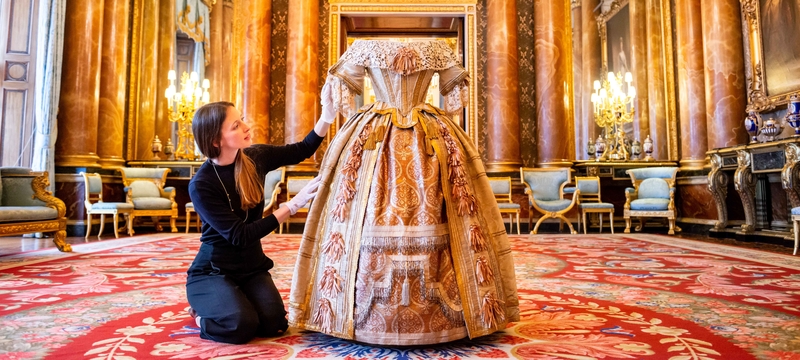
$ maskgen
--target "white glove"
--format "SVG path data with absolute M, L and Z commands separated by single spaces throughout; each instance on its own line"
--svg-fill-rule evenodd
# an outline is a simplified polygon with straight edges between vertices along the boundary
M 326 82 L 326 83 L 323 87 L 321 96 L 322 112 L 320 118 L 320 120 L 330 124 L 334 123 L 336 113 L 335 113 L 332 99 L 331 88 L 330 83 Z
M 285 203 L 282 203 L 281 206 L 286 206 L 292 215 L 295 215 L 298 210 L 304 206 L 311 200 L 316 196 L 320 182 L 320 176 L 318 176 L 313 179 L 296 194 L 292 199 Z

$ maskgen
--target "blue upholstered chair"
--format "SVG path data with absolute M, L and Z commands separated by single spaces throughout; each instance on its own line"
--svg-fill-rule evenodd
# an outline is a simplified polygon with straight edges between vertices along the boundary
M 525 193 L 528 194 L 530 205 L 539 212 L 543 214 L 537 222 L 532 232 L 534 234 L 538 233 L 538 228 L 545 219 L 552 218 L 557 218 L 567 223 L 572 234 L 578 233 L 574 230 L 571 222 L 563 215 L 575 206 L 577 199 L 580 194 L 580 190 L 576 189 L 572 199 L 564 199 L 564 189 L 565 185 L 571 182 L 571 168 L 521 168 L 521 179 L 526 188 Z
M 509 214 L 509 233 L 513 231 L 513 220 L 512 216 L 516 214 L 517 234 L 521 234 L 520 225 L 520 221 L 519 217 L 521 208 L 520 204 L 512 202 L 512 188 L 511 177 L 489 177 L 489 183 L 501 214 Z
M 586 217 L 586 213 L 595 213 L 599 215 L 600 232 L 602 232 L 603 216 L 604 213 L 609 213 L 610 226 L 612 235 L 614 232 L 614 225 L 613 221 L 614 211 L 614 205 L 610 203 L 602 202 L 601 197 L 600 179 L 596 176 L 590 177 L 575 177 L 576 188 L 579 192 L 578 201 L 577 205 L 582 215 L 578 217 L 578 227 L 580 231 L 582 219 L 584 235 L 586 234 L 588 225 Z
M 85 239 L 88 239 L 91 232 L 92 224 L 92 215 L 96 214 L 100 214 L 100 228 L 97 236 L 99 240 L 104 229 L 105 221 L 105 215 L 113 215 L 113 220 L 114 232 L 115 238 L 119 238 L 118 218 L 120 214 L 124 215 L 128 234 L 132 235 L 132 224 L 130 216 L 134 208 L 132 204 L 125 202 L 104 202 L 102 193 L 103 189 L 101 176 L 96 173 L 89 174 L 80 172 L 84 179 L 85 195 L 85 201 L 84 201 L 87 217 L 86 221 L 87 225 Z
M 626 199 L 624 210 L 624 216 L 626 223 L 625 233 L 630 233 L 631 219 L 637 216 L 640 220 L 640 225 L 634 230 L 639 231 L 643 228 L 646 217 L 665 217 L 669 223 L 669 229 L 668 234 L 674 235 L 675 231 L 682 231 L 675 225 L 676 213 L 674 199 L 676 190 L 675 185 L 678 167 L 653 167 L 632 169 L 625 171 L 630 175 L 634 187 L 625 189 Z
M 791 217 L 793 224 L 794 248 L 793 255 L 796 255 L 798 249 L 798 245 L 800 242 L 800 233 L 799 235 L 800 227 L 800 207 L 796 207 L 791 209 Z
M 190 224 L 191 222 L 191 214 L 195 212 L 193 203 L 188 201 L 185 205 L 186 220 L 186 224 L 185 233 L 188 233 Z M 201 220 L 199 216 L 197 216 L 195 225 L 198 232 L 199 232 L 202 224 L 201 225 Z
M 176 222 L 178 214 L 177 205 L 175 201 L 175 191 L 174 187 L 165 187 L 166 178 L 170 168 L 136 168 L 124 167 L 119 169 L 125 189 L 126 195 L 126 201 L 134 206 L 130 221 L 133 222 L 137 217 L 146 216 L 151 216 L 155 227 L 157 231 L 163 230 L 159 223 L 159 216 L 170 216 L 171 232 L 177 232 Z
M 314 179 L 314 176 L 289 176 L 286 181 L 287 197 L 286 201 L 288 202 L 294 196 L 304 188 L 310 181 Z M 302 207 L 296 212 L 301 213 L 308 213 L 310 207 L 313 200 L 308 202 L 305 206 Z M 286 219 L 285 223 L 287 228 L 287 233 L 289 230 L 291 216 Z M 281 228 L 283 226 L 281 223 Z
M 285 181 L 285 167 L 281 167 L 267 173 L 265 177 L 264 192 L 265 203 L 263 212 L 263 216 L 265 216 L 272 212 L 276 208 L 277 202 L 277 197 L 281 192 L 281 186 Z M 279 226 L 279 233 L 282 233 L 283 225 L 282 222 Z

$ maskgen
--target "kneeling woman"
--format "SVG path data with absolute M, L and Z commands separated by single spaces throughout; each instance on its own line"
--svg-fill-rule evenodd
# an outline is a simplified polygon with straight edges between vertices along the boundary
M 195 113 L 192 128 L 199 149 L 208 159 L 194 175 L 189 185 L 189 192 L 196 211 L 203 221 L 200 249 L 188 272 L 186 291 L 192 314 L 201 330 L 201 338 L 228 343 L 245 343 L 256 337 L 276 336 L 288 328 L 284 304 L 269 272 L 274 262 L 263 253 L 260 240 L 314 197 L 319 183 L 317 179 L 311 182 L 298 194 L 270 215 L 262 218 L 264 200 L 263 183 L 266 173 L 282 166 L 297 164 L 313 155 L 322 142 L 333 118 L 323 117 L 302 142 L 280 146 L 260 144 L 252 145 L 252 134 L 239 111 L 230 102 L 217 102 L 203 105 Z

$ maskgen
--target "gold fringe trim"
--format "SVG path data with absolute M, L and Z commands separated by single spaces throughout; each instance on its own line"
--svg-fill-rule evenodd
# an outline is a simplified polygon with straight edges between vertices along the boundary
M 480 256 L 477 260 L 476 265 L 476 272 L 478 283 L 481 285 L 485 285 L 489 283 L 493 280 L 493 271 L 489 265 L 487 260 L 484 256 Z
M 459 148 L 453 139 L 446 127 L 442 123 L 441 130 L 441 134 L 446 146 L 448 154 L 447 161 L 449 169 L 449 179 L 453 186 L 452 191 L 452 195 L 457 205 L 457 211 L 460 216 L 474 215 L 476 209 L 476 199 L 469 190 L 468 186 L 466 172 L 463 165 L 462 156 Z
M 483 323 L 489 328 L 495 328 L 499 323 L 505 319 L 504 311 L 502 307 L 503 303 L 497 298 L 494 292 L 489 292 L 484 296 L 481 311 L 481 315 Z
M 415 50 L 411 48 L 407 47 L 402 47 L 398 49 L 398 50 L 391 64 L 390 69 L 395 72 L 403 75 L 407 75 L 415 70 L 417 66 L 416 59 L 417 55 Z
M 317 302 L 318 307 L 311 320 L 316 324 L 317 324 L 322 332 L 329 333 L 331 332 L 333 326 L 334 314 L 329 300 L 325 299 L 319 299 Z
M 341 283 L 343 279 L 339 276 L 335 268 L 331 266 L 326 266 L 322 277 L 320 281 L 320 289 L 321 293 L 328 297 L 336 297 L 342 290 Z
M 354 197 L 356 192 L 355 183 L 358 171 L 362 162 L 362 156 L 365 145 L 370 137 L 372 126 L 368 123 L 362 130 L 358 137 L 354 142 L 351 148 L 345 165 L 342 170 L 342 180 L 339 186 L 338 192 L 335 199 L 335 206 L 333 210 L 333 219 L 340 222 L 344 222 L 347 216 L 347 203 Z
M 474 252 L 481 252 L 486 250 L 487 246 L 486 241 L 479 226 L 475 225 L 470 225 L 469 234 L 470 243 L 472 248 Z
M 323 243 L 322 250 L 323 254 L 334 262 L 338 262 L 341 258 L 344 253 L 344 240 L 342 234 L 338 232 L 332 234 L 324 244 Z

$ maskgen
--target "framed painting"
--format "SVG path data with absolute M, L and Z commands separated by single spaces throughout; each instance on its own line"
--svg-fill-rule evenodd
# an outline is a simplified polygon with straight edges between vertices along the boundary
M 746 57 L 748 86 L 748 110 L 754 110 L 759 112 L 773 110 L 775 106 L 785 104 L 793 93 L 800 92 L 800 59 L 800 18 L 800 1 L 794 0 L 741 0 L 743 27 L 749 31 L 745 35 L 746 49 L 750 56 Z
M 609 11 L 603 14 L 604 21 L 605 35 L 601 34 L 601 38 L 604 38 L 602 52 L 602 62 L 603 68 L 607 71 L 623 74 L 630 71 L 631 39 L 629 7 L 626 1 L 618 1 L 613 4 Z

